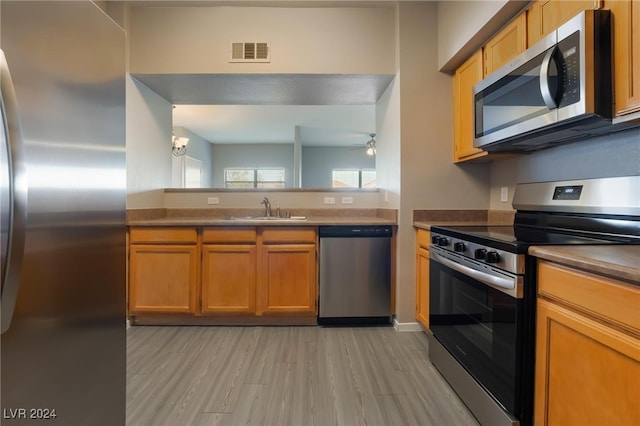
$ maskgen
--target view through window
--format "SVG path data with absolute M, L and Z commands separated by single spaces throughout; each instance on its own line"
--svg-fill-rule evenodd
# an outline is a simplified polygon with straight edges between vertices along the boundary
M 342 170 L 332 170 L 332 188 L 376 188 L 376 170 L 347 169 Z
M 225 188 L 285 188 L 285 168 L 264 169 L 254 168 L 225 168 Z

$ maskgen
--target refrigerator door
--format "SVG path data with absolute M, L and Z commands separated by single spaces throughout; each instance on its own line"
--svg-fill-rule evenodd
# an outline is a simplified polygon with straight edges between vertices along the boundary
M 28 180 L 28 199 L 25 243 L 14 315 L 8 330 L 2 334 L 0 363 L 2 424 L 121 425 L 125 423 L 126 388 L 125 273 L 126 249 L 125 203 L 126 197 L 125 145 L 125 33 L 91 1 L 11 1 L 1 0 L 0 43 L 11 72 L 24 144 L 24 164 Z
M 0 300 L 1 305 L 0 316 L 1 332 L 4 333 L 10 326 L 13 316 L 19 285 L 19 279 L 24 248 L 27 192 L 26 177 L 23 162 L 23 141 L 14 88 L 4 52 L 0 49 L 0 116 L 2 123 L 0 134 L 0 162 L 2 177 L 0 187 L 0 197 L 2 260 L 2 278 Z

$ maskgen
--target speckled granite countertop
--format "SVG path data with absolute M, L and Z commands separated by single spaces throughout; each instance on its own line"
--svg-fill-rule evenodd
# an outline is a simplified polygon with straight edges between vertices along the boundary
M 511 211 L 483 210 L 413 210 L 413 226 L 418 229 L 423 229 L 430 230 L 431 226 L 443 225 L 444 226 L 473 226 L 496 225 L 512 225 L 515 212 Z
M 146 227 L 177 226 L 301 226 L 336 225 L 397 225 L 397 209 L 312 209 L 291 211 L 292 216 L 303 216 L 305 219 L 267 220 L 253 219 L 262 214 L 264 210 L 242 209 L 152 209 L 148 210 L 129 211 L 127 221 L 128 226 Z
M 593 246 L 582 245 L 578 246 L 533 246 L 529 248 L 529 254 L 547 260 L 595 273 L 600 274 L 627 281 L 640 285 L 640 245 L 621 245 Z

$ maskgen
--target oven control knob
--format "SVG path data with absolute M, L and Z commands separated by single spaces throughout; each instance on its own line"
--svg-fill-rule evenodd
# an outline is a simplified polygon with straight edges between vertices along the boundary
M 474 258 L 477 259 L 485 259 L 485 256 L 487 252 L 487 250 L 482 248 L 479 248 L 475 250 L 474 254 Z
M 438 244 L 441 237 L 437 236 L 433 236 L 431 239 L 431 243 L 434 244 Z
M 466 250 L 466 245 L 462 242 L 458 242 L 454 243 L 454 251 L 457 252 L 465 252 Z
M 437 240 L 437 245 L 440 246 L 445 246 L 449 245 L 449 241 L 448 238 L 444 237 L 439 237 L 438 242 Z
M 487 263 L 498 263 L 500 260 L 500 256 L 498 252 L 494 251 L 489 251 L 491 252 L 487 252 L 486 255 L 485 259 Z

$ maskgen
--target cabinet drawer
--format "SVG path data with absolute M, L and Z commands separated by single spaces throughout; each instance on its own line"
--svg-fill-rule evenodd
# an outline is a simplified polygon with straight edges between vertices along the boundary
M 315 228 L 305 227 L 288 227 L 284 228 L 272 227 L 266 227 L 261 230 L 264 244 L 275 243 L 316 243 L 316 232 Z
M 195 228 L 176 228 L 166 227 L 148 228 L 130 228 L 130 242 L 135 244 L 138 243 L 170 243 L 197 244 L 197 232 Z
M 538 267 L 538 292 L 542 295 L 566 302 L 569 305 L 583 310 L 595 316 L 635 330 L 640 332 L 640 287 L 625 283 L 614 279 L 572 269 L 552 263 L 541 261 Z
M 430 231 L 425 230 L 421 229 L 418 229 L 416 239 L 418 246 L 422 247 L 428 250 L 429 249 L 430 241 Z
M 220 227 L 218 228 L 205 228 L 203 231 L 203 243 L 256 243 L 256 227 Z

